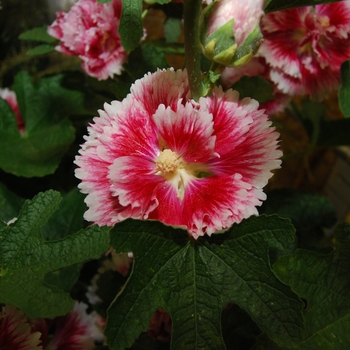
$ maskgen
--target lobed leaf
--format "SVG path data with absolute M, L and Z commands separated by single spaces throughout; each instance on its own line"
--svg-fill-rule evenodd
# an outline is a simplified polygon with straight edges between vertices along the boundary
M 73 301 L 67 293 L 54 286 L 50 287 L 46 282 L 45 277 L 48 273 L 101 256 L 109 247 L 107 229 L 94 226 L 89 227 L 65 238 L 57 241 L 44 241 L 42 237 L 42 228 L 59 205 L 61 198 L 58 192 L 50 190 L 44 193 L 40 193 L 32 199 L 25 202 L 16 222 L 10 225 L 1 225 L 0 230 L 0 303 L 10 304 L 20 308 L 29 318 L 52 318 L 67 313 L 72 309 Z M 55 278 L 50 279 L 54 282 Z
M 60 85 L 63 75 L 59 75 L 43 79 L 35 86 L 27 72 L 19 72 L 15 78 L 14 89 L 16 93 L 18 102 L 25 126 L 24 134 L 20 133 L 17 127 L 16 118 L 13 112 L 5 101 L 0 100 L 0 131 L 0 166 L 5 171 L 20 176 L 30 177 L 37 176 L 42 176 L 53 173 L 59 165 L 59 161 L 75 138 L 75 130 L 67 117 L 75 113 L 83 113 L 85 110 L 83 106 L 83 96 L 82 92 L 67 90 Z
M 335 235 L 335 250 L 330 254 L 326 255 L 304 250 L 297 250 L 295 254 L 283 257 L 277 261 L 273 268 L 276 274 L 283 282 L 288 284 L 292 287 L 293 291 L 306 300 L 307 307 L 304 313 L 305 323 L 306 328 L 304 340 L 300 343 L 298 349 L 305 350 L 327 349 L 331 350 L 346 349 L 350 347 L 350 335 L 349 331 L 350 319 L 350 261 L 348 252 L 350 247 L 350 224 L 343 224 L 337 227 Z
M 289 287 L 281 283 L 271 271 L 269 259 L 269 248 L 284 249 L 294 238 L 294 230 L 289 220 L 281 219 L 276 216 L 261 216 L 244 220 L 240 225 L 234 225 L 226 234 L 216 234 L 209 238 L 202 238 L 197 241 L 190 239 L 185 231 L 169 227 L 157 222 L 127 220 L 115 226 L 111 233 L 111 243 L 117 252 L 133 252 L 134 258 L 133 271 L 123 291 L 109 307 L 106 329 L 107 341 L 111 349 L 123 349 L 131 346 L 140 333 L 146 330 L 153 313 L 161 307 L 171 314 L 173 328 L 171 344 L 171 349 L 225 349 L 220 323 L 222 309 L 229 303 L 235 303 L 245 310 L 259 326 L 274 342 L 287 347 L 294 346 L 300 339 L 302 328 L 301 310 L 303 305 Z

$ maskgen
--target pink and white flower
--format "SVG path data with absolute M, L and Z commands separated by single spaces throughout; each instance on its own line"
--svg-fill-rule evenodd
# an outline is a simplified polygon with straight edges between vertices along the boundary
M 350 0 L 328 4 L 304 7 L 274 12 L 265 16 L 262 21 L 262 30 L 264 37 L 264 41 L 258 53 L 264 56 L 267 62 L 272 68 L 270 75 L 271 80 L 275 82 L 279 90 L 292 95 L 307 95 L 315 99 L 321 100 L 331 91 L 338 87 L 340 82 L 340 67 L 342 63 L 350 58 Z
M 41 341 L 44 349 L 57 350 L 90 350 L 95 349 L 95 342 L 104 342 L 103 329 L 105 324 L 105 320 L 95 312 L 89 314 L 86 312 L 87 304 L 76 302 L 72 312 L 64 316 L 59 317 L 54 320 L 44 319 L 35 319 L 32 322 L 36 329 L 42 333 Z M 54 330 L 53 334 L 49 336 L 49 331 L 53 328 Z
M 5 305 L 0 313 L 0 349 L 5 350 L 38 350 L 42 349 L 41 343 L 40 339 L 41 333 L 33 330 L 33 328 L 24 314 L 19 310 L 13 306 L 9 305 Z
M 15 92 L 8 89 L 9 88 L 5 88 L 1 89 L 0 87 L 0 98 L 6 100 L 13 111 L 16 117 L 16 118 L 18 129 L 22 134 L 24 131 L 25 126 L 23 118 L 21 114 L 17 99 Z
M 122 102 L 116 101 L 105 105 L 88 129 L 89 133 L 75 161 L 78 166 L 76 176 L 83 181 L 78 185 L 82 192 L 88 194 L 86 201 L 89 209 L 85 214 L 85 219 L 103 225 L 112 225 L 127 218 L 159 220 L 167 224 L 185 228 L 195 238 L 227 228 L 258 212 L 256 208 L 266 197 L 262 189 L 272 175 L 271 170 L 279 167 L 282 152 L 277 149 L 279 136 L 262 110 L 258 110 L 258 103 L 250 98 L 239 100 L 238 92 L 230 90 L 223 92 L 221 88 L 214 88 L 212 96 L 195 101 L 191 99 L 186 71 L 168 69 L 147 74 L 133 85 L 130 93 Z
M 74 4 L 67 14 L 61 11 L 57 13 L 57 18 L 48 29 L 48 33 L 61 41 L 60 45 L 56 47 L 56 50 L 68 55 L 78 56 L 82 61 L 82 69 L 89 75 L 102 80 L 121 74 L 122 70 L 122 65 L 127 61 L 127 54 L 121 44 L 120 38 L 118 31 L 121 14 L 122 4 L 122 0 L 113 0 L 109 3 L 103 4 L 99 3 L 95 0 L 80 0 Z

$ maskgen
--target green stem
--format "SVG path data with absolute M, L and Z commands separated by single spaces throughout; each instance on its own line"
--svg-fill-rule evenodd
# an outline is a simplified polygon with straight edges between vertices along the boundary
M 202 95 L 202 78 L 200 66 L 200 62 L 199 25 L 199 19 L 201 11 L 202 0 L 183 0 L 184 8 L 184 22 L 185 44 L 185 51 L 186 67 L 188 72 L 188 76 L 192 97 L 194 100 L 198 100 Z

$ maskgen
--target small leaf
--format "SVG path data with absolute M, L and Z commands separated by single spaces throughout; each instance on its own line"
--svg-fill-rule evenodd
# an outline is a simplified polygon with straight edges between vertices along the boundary
M 265 4 L 265 13 L 283 10 L 291 8 L 307 6 L 337 2 L 340 0 L 267 0 Z
M 342 63 L 341 70 L 341 85 L 338 94 L 339 102 L 339 106 L 343 114 L 346 118 L 350 118 L 350 61 L 347 61 Z
M 231 87 L 236 90 L 240 93 L 240 98 L 249 97 L 257 100 L 260 104 L 274 99 L 273 91 L 274 91 L 273 85 L 265 79 L 259 76 L 250 77 L 244 76 L 236 83 Z
M 111 2 L 113 0 L 97 0 L 98 2 L 103 4 Z
M 135 50 L 130 54 L 128 62 L 124 67 L 133 78 L 135 80 L 142 77 L 147 73 L 156 71 L 157 69 L 168 68 L 168 65 L 164 54 L 159 51 L 158 49 L 153 46 L 146 44 L 141 45 Z
M 301 309 L 303 305 L 288 287 L 278 281 L 271 270 L 269 260 L 269 248 L 284 249 L 294 238 L 294 230 L 289 220 L 281 219 L 276 216 L 251 218 L 235 225 L 226 234 L 213 234 L 211 238 L 204 237 L 196 241 L 189 238 L 187 232 L 169 227 L 157 222 L 127 220 L 115 226 L 111 233 L 111 243 L 117 252 L 134 252 L 134 262 L 131 276 L 121 293 L 109 307 L 106 329 L 107 340 L 111 350 L 124 349 L 132 345 L 141 332 L 146 330 L 153 313 L 162 306 L 170 314 L 172 321 L 171 349 L 226 349 L 221 332 L 221 313 L 228 303 L 235 303 L 247 312 L 263 331 L 267 333 L 275 342 L 284 346 L 294 346 L 300 339 L 302 327 Z
M 130 52 L 135 49 L 138 45 L 143 34 L 142 17 L 142 0 L 123 0 L 122 13 L 119 28 L 119 32 L 121 39 L 122 45 L 127 52 Z
M 35 48 L 31 49 L 28 50 L 26 54 L 32 56 L 42 55 L 45 54 L 50 53 L 54 51 L 55 51 L 55 47 L 50 45 L 43 44 L 43 45 L 36 46 Z
M 32 199 L 25 202 L 16 222 L 9 226 L 1 226 L 0 245 L 0 303 L 10 304 L 20 308 L 29 318 L 53 318 L 71 311 L 73 302 L 68 293 L 61 291 L 56 287 L 52 289 L 45 282 L 45 275 L 49 273 L 65 267 L 84 262 L 91 259 L 100 257 L 109 247 L 108 236 L 108 229 L 95 226 L 89 227 L 65 238 L 57 241 L 45 242 L 42 238 L 42 228 L 52 214 L 58 207 L 61 198 L 58 192 L 50 190 L 44 193 L 40 193 Z
M 164 25 L 164 32 L 167 44 L 168 43 L 177 43 L 181 34 L 181 19 L 177 18 L 169 17 L 166 21 Z
M 303 250 L 297 250 L 295 254 L 283 257 L 279 259 L 273 268 L 277 276 L 285 283 L 289 284 L 295 292 L 307 302 L 307 307 L 304 313 L 306 329 L 305 339 L 299 344 L 298 349 L 304 350 L 323 349 L 331 350 L 346 349 L 350 348 L 350 335 L 349 331 L 350 317 L 350 261 L 349 257 L 350 239 L 350 225 L 344 224 L 338 227 L 335 234 L 335 248 L 334 252 L 328 255 L 320 255 L 314 252 Z
M 54 44 L 58 41 L 47 33 L 47 27 L 38 27 L 27 31 L 23 33 L 19 36 L 19 39 L 24 40 L 35 41 L 44 42 L 50 44 Z

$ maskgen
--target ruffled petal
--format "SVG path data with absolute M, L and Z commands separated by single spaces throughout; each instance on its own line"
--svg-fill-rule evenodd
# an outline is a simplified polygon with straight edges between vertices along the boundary
M 153 117 L 159 136 L 164 142 L 166 146 L 183 158 L 187 162 L 206 162 L 214 153 L 215 140 L 213 124 L 213 116 L 210 114 L 206 105 L 205 99 L 201 99 L 200 108 L 189 102 L 186 105 L 178 104 L 176 112 L 169 107 L 166 109 L 164 105 L 160 105 Z
M 257 102 L 248 98 L 238 101 L 238 92 L 229 90 L 225 93 L 220 89 L 215 89 L 213 93 L 213 97 L 207 100 L 210 105 L 210 109 L 214 117 L 215 132 L 217 139 L 215 150 L 219 155 L 219 158 L 212 158 L 209 162 L 211 173 L 218 175 L 240 174 L 244 182 L 246 182 L 257 188 L 261 188 L 266 185 L 267 181 L 272 175 L 271 170 L 279 168 L 281 163 L 279 159 L 282 155 L 281 151 L 277 149 L 279 134 L 275 131 L 263 110 L 259 110 Z

